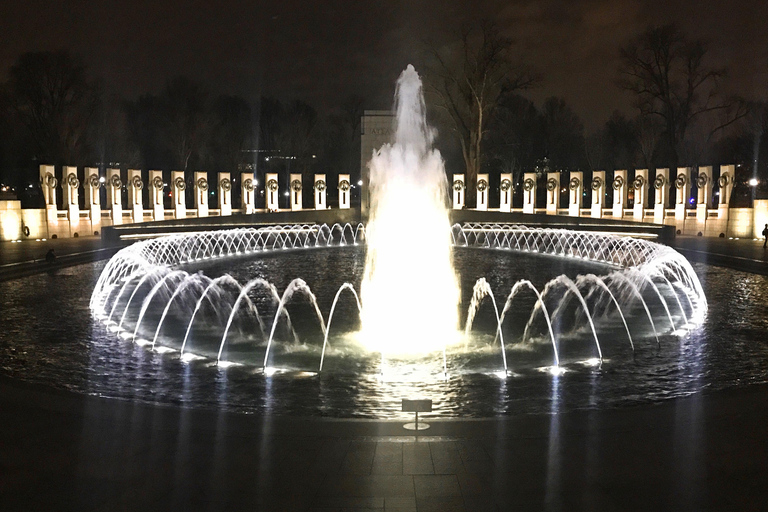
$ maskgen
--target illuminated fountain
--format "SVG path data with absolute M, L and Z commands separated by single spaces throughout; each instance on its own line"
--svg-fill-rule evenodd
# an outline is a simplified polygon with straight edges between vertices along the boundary
M 300 297 L 307 303 L 318 333 L 317 359 L 313 370 L 321 370 L 327 349 L 351 334 L 331 332 L 339 298 L 346 291 L 355 298 L 354 315 L 365 311 L 352 284 L 346 283 L 336 290 L 327 317 L 321 311 L 311 287 L 297 277 L 282 292 L 261 276 L 242 284 L 226 273 L 215 278 L 182 269 L 261 254 L 279 256 L 287 251 L 352 250 L 367 239 L 363 225 L 300 225 L 176 235 L 140 242 L 120 251 L 103 270 L 91 299 L 91 310 L 123 338 L 162 352 L 178 352 L 183 359 L 209 357 L 224 365 L 238 362 L 222 356 L 227 346 L 244 342 L 231 334 L 232 322 L 250 321 L 252 338 L 248 351 L 264 353 L 263 368 L 280 367 L 280 361 L 270 361 L 270 351 L 279 322 L 290 334 L 287 344 L 301 345 L 286 306 Z M 508 349 L 536 343 L 529 331 L 538 317 L 545 321 L 546 329 L 539 341 L 550 345 L 552 371 L 559 371 L 563 341 L 570 331 L 585 330 L 594 344 L 586 359 L 600 361 L 606 356 L 601 345 L 602 337 L 623 338 L 633 351 L 639 340 L 658 345 L 661 335 L 685 333 L 702 322 L 708 306 L 699 282 L 688 261 L 670 248 L 649 241 L 614 235 L 509 225 L 457 224 L 449 231 L 454 248 L 539 254 L 574 261 L 591 262 L 609 270 L 605 275 L 585 274 L 572 279 L 564 275 L 554 276 L 539 290 L 529 279 L 518 279 L 507 293 L 502 308 L 485 278 L 476 281 L 467 309 L 464 335 L 450 324 L 450 337 L 463 342 L 451 349 L 455 353 L 470 353 L 483 347 L 472 336 L 474 317 L 484 301 L 491 301 L 495 316 L 492 347 L 499 355 L 497 369 L 508 370 Z M 521 307 L 518 301 L 525 291 L 533 292 L 535 298 L 521 339 L 504 340 L 503 330 L 508 313 Z M 206 348 L 190 340 L 190 333 L 196 321 L 212 327 L 214 343 Z M 568 315 L 580 318 L 581 323 L 568 328 L 553 329 L 553 323 Z M 367 346 L 364 333 L 351 333 L 355 343 L 367 351 L 382 352 Z M 418 301 L 432 300 L 417 286 L 402 293 L 418 296 Z M 176 326 L 159 339 L 171 315 Z M 261 290 L 261 301 L 251 293 Z M 205 309 L 208 320 L 199 320 Z M 433 345 L 432 351 L 445 349 Z M 147 319 L 151 310 L 155 318 Z
M 428 353 L 455 342 L 458 317 L 459 290 L 453 265 L 447 199 L 447 180 L 442 159 L 438 151 L 431 148 L 433 135 L 426 123 L 425 109 L 420 79 L 412 66 L 408 66 L 398 81 L 396 98 L 396 127 L 394 144 L 386 145 L 373 155 L 370 165 L 370 218 L 367 228 L 367 251 L 365 272 L 362 284 L 362 341 L 373 350 L 388 354 Z M 403 229 L 412 219 L 418 219 L 419 229 Z M 432 299 L 425 301 L 419 291 L 427 291 Z
M 440 373 L 480 371 L 508 375 L 523 352 L 534 347 L 543 354 L 537 364 L 557 375 L 563 371 L 563 361 L 584 360 L 599 364 L 611 356 L 606 337 L 634 351 L 639 342 L 661 344 L 660 336 L 684 334 L 702 322 L 708 307 L 699 280 L 687 260 L 670 248 L 645 240 L 608 234 L 497 224 L 449 225 L 446 195 L 448 188 L 441 155 L 431 147 L 433 135 L 426 123 L 421 81 L 410 65 L 397 82 L 395 140 L 374 154 L 371 163 L 371 215 L 368 225 L 298 225 L 179 234 L 136 243 L 116 254 L 103 270 L 90 299 L 91 311 L 121 337 L 160 352 L 173 352 L 186 361 L 207 357 L 221 366 L 236 364 L 261 366 L 268 375 L 280 369 L 321 372 L 327 357 L 368 357 L 380 354 L 380 372 L 388 361 L 405 360 L 427 365 L 439 359 Z M 207 269 L 223 261 L 246 262 L 303 250 L 309 259 L 319 251 L 360 251 L 365 248 L 365 269 L 331 290 L 298 276 L 280 289 L 274 283 L 276 276 L 250 274 L 238 279 L 227 273 L 207 275 Z M 591 266 L 589 272 L 576 275 L 548 275 L 537 284 L 525 274 L 506 289 L 495 289 L 483 276 L 475 280 L 470 300 L 461 305 L 459 279 L 453 265 L 454 252 L 468 250 L 525 253 Z M 493 311 L 490 332 L 476 333 L 476 319 L 489 302 Z M 511 322 L 519 322 L 522 333 L 509 334 Z M 303 302 L 299 318 L 288 310 Z M 476 365 L 460 363 L 475 358 L 483 360 Z M 318 297 L 327 296 L 325 314 Z M 448 367 L 448 356 L 462 369 Z M 466 311 L 464 326 L 460 326 L 460 311 Z M 359 324 L 350 331 L 350 315 Z

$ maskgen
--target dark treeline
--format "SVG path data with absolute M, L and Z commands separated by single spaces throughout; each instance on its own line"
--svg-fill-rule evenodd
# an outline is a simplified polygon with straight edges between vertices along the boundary
M 726 78 L 725 70 L 708 67 L 706 46 L 670 26 L 649 29 L 620 48 L 622 68 L 617 70 L 614 92 L 621 88 L 634 98 L 634 114 L 616 112 L 597 129 L 587 135 L 578 113 L 562 98 L 551 97 L 538 106 L 525 96 L 526 90 L 539 86 L 546 76 L 518 62 L 512 40 L 504 38 L 493 24 L 487 23 L 462 31 L 456 47 L 434 51 L 423 69 L 430 115 L 440 134 L 436 142 L 446 161 L 447 173 L 467 173 L 467 183 L 474 183 L 477 172 L 488 172 L 497 182 L 499 172 L 512 173 L 519 184 L 522 172 L 536 170 L 603 170 L 728 164 L 740 164 L 744 177 L 768 178 L 768 109 L 765 104 L 720 95 L 720 85 Z M 263 97 L 256 101 L 229 95 L 218 95 L 194 79 L 178 77 L 131 100 L 104 94 L 97 77 L 91 77 L 80 59 L 66 52 L 37 52 L 21 55 L 8 72 L 8 81 L 0 86 L 0 182 L 34 194 L 39 164 L 197 171 L 254 171 L 261 184 L 265 172 L 278 172 L 285 183 L 289 174 L 350 173 L 355 183 L 360 173 L 360 124 L 365 100 L 352 96 L 332 110 L 320 112 L 307 102 Z
M 98 81 L 90 77 L 82 61 L 66 52 L 37 52 L 22 55 L 9 70 L 9 79 L 0 89 L 0 181 L 21 191 L 22 195 L 36 195 L 38 164 L 171 170 L 236 172 L 255 171 L 259 180 L 267 172 L 278 172 L 287 179 L 288 173 L 349 173 L 359 175 L 360 143 L 360 121 L 363 105 L 362 98 L 352 96 L 332 113 L 321 116 L 313 106 L 299 100 L 284 102 L 267 96 L 254 103 L 238 96 L 213 94 L 205 85 L 187 77 L 177 77 L 169 81 L 157 92 L 143 94 L 133 101 L 104 94 Z

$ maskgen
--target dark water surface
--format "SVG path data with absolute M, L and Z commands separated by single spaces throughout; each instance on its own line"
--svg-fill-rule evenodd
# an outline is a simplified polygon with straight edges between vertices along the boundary
M 532 292 L 520 294 L 503 329 L 510 375 L 501 377 L 502 359 L 498 342 L 494 342 L 495 315 L 487 299 L 480 308 L 469 345 L 447 350 L 448 379 L 444 380 L 442 353 L 417 359 L 386 360 L 357 346 L 353 334 L 360 326 L 352 294 L 341 295 L 334 318 L 324 372 L 317 374 L 323 338 L 309 303 L 300 296 L 288 306 L 300 343 L 295 343 L 285 325 L 279 324 L 269 364 L 282 370 L 268 377 L 260 371 L 266 342 L 242 321 L 234 329 L 224 357 L 244 364 L 218 368 L 209 357 L 184 363 L 179 358 L 180 331 L 187 326 L 169 319 L 157 342 L 176 351 L 159 354 L 117 336 L 89 313 L 89 298 L 104 262 L 57 270 L 3 284 L 0 291 L 0 373 L 18 379 L 93 395 L 141 401 L 249 412 L 307 416 L 398 418 L 401 398 L 432 398 L 436 417 L 480 417 L 612 407 L 654 402 L 704 391 L 768 382 L 768 279 L 763 276 L 695 264 L 710 305 L 704 324 L 683 335 L 662 334 L 658 344 L 638 307 L 626 311 L 636 349 L 632 351 L 624 327 L 610 311 L 598 319 L 598 335 L 604 358 L 602 365 L 591 365 L 596 355 L 594 339 L 578 306 L 566 307 L 554 326 L 565 373 L 556 377 L 544 370 L 553 362 L 552 347 L 541 315 L 531 323 L 529 343 L 520 344 L 535 298 Z M 359 290 L 365 255 L 360 248 L 335 248 L 232 260 L 184 270 L 214 276 L 229 273 L 242 284 L 256 277 L 267 278 L 281 292 L 298 276 L 308 283 L 326 320 L 336 291 L 346 281 Z M 475 281 L 482 276 L 489 280 L 500 310 L 514 282 L 529 278 L 540 290 L 554 275 L 608 274 L 609 268 L 557 258 L 473 249 L 456 249 L 455 260 L 462 279 L 462 327 Z M 220 344 L 221 313 L 208 308 L 193 325 L 188 346 L 193 353 L 212 356 Z M 430 294 L 416 285 L 402 294 L 403 307 L 421 307 Z M 150 311 L 139 335 L 152 336 L 160 313 Z M 659 303 L 648 302 L 661 329 L 669 330 Z M 263 316 L 271 323 L 274 307 Z

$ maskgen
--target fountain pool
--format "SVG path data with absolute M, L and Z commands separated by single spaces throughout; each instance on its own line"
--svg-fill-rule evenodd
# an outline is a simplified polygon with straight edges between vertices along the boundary
M 768 280 L 761 276 L 701 265 L 692 268 L 708 301 L 708 311 L 694 324 L 695 313 L 681 293 L 681 310 L 666 283 L 659 276 L 653 281 L 666 300 L 673 322 L 649 283 L 640 288 L 656 327 L 655 334 L 640 300 L 632 298 L 622 278 L 608 279 L 622 265 L 604 256 L 590 258 L 582 251 L 598 249 L 587 234 L 526 229 L 518 226 L 463 226 L 452 252 L 461 293 L 458 311 L 460 342 L 446 348 L 447 379 L 441 350 L 409 357 L 380 355 L 355 340 L 361 324 L 355 296 L 347 288 L 339 294 L 332 320 L 328 318 L 338 291 L 347 283 L 359 291 L 365 264 L 365 248 L 352 240 L 357 226 L 315 228 L 341 243 L 330 247 L 303 248 L 308 238 L 286 236 L 292 227 L 272 228 L 261 238 L 271 249 L 247 252 L 241 241 L 241 255 L 213 257 L 188 240 L 173 255 L 190 259 L 154 273 L 133 257 L 151 245 L 171 247 L 167 238 L 130 246 L 134 256 L 70 268 L 5 283 L 0 290 L 0 373 L 10 377 L 89 394 L 140 401 L 249 412 L 309 416 L 397 418 L 400 398 L 433 398 L 437 417 L 477 417 L 613 407 L 649 402 L 768 381 L 768 348 L 764 342 L 765 317 L 753 304 L 768 301 Z M 164 305 L 188 275 L 201 284 L 220 279 L 219 301 L 234 304 L 243 288 L 258 278 L 271 283 L 280 299 L 298 275 L 305 282 L 329 331 L 323 371 L 318 371 L 325 337 L 308 293 L 298 292 L 286 305 L 292 328 L 282 314 L 276 328 L 267 373 L 262 366 L 277 300 L 269 286 L 254 285 L 248 295 L 264 326 L 244 307 L 231 323 L 221 359 L 231 364 L 215 364 L 231 307 L 212 308 L 205 300 L 191 328 L 182 358 L 181 345 L 203 287 L 189 284 L 190 295 L 169 309 L 153 350 L 149 344 L 165 307 L 147 307 L 134 341 L 137 319 L 153 286 L 169 275 L 150 301 Z M 542 309 L 535 313 L 538 297 L 527 285 L 519 287 L 501 325 L 508 368 L 504 373 L 496 311 L 501 316 L 510 292 L 521 280 L 529 281 L 543 295 L 558 350 L 560 371 L 554 372 L 554 350 Z M 592 317 L 604 360 L 600 362 L 592 331 L 577 297 L 567 298 L 561 275 L 567 276 L 581 291 Z M 118 260 L 136 271 L 121 295 L 102 278 L 116 270 Z M 633 343 L 609 295 L 581 275 L 602 276 L 621 306 Z M 404 292 L 403 302 L 429 300 L 429 290 Z M 623 248 L 619 253 L 630 262 L 644 253 Z M 463 335 L 474 302 L 476 306 L 469 336 Z M 97 317 L 115 306 L 111 323 Z M 110 295 L 102 312 L 91 303 Z M 624 238 L 610 243 L 632 245 L 638 243 Z M 640 279 L 638 272 L 625 270 L 628 279 Z M 505 248 L 498 246 L 514 239 L 522 242 Z M 574 250 L 562 254 L 567 239 Z M 656 245 L 663 257 L 670 249 Z

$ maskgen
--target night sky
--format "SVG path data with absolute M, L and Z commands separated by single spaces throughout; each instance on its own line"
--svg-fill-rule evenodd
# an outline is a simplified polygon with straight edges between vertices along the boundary
M 768 100 L 768 2 L 764 0 L 674 0 L 652 1 L 628 0 L 497 0 L 351 1 L 329 0 L 311 3 L 292 0 L 202 2 L 71 0 L 64 2 L 29 0 L 0 2 L 0 79 L 21 52 L 66 49 L 82 57 L 93 76 L 101 78 L 106 90 L 131 98 L 143 93 L 158 91 L 169 77 L 182 74 L 201 80 L 217 93 L 236 93 L 252 100 L 263 94 L 306 100 L 322 110 L 332 108 L 353 92 L 366 98 L 365 109 L 389 108 L 397 75 L 410 61 L 419 66 L 424 40 L 438 47 L 451 43 L 460 24 L 482 18 L 495 20 L 507 36 L 515 38 L 521 57 L 545 76 L 541 87 L 527 94 L 539 105 L 547 96 L 562 96 L 583 119 L 588 130 L 597 127 L 617 108 L 631 114 L 630 98 L 615 87 L 619 46 L 651 25 L 675 22 L 692 37 L 709 39 L 713 65 L 729 67 L 728 89 L 749 99 Z

